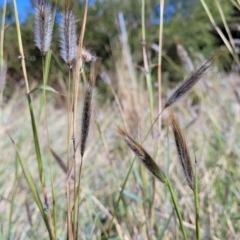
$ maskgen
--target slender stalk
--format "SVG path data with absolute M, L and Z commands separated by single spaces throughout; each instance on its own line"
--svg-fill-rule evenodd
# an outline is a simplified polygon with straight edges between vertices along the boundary
M 67 97 L 67 104 L 68 120 L 68 124 L 67 143 L 67 176 L 69 176 L 70 172 L 70 165 L 71 167 L 70 158 L 70 139 L 72 127 L 72 109 L 70 100 L 71 98 L 71 69 L 69 68 L 68 80 Z M 71 218 L 71 206 L 70 201 L 71 203 L 70 190 L 70 183 L 68 182 L 66 187 L 67 203 L 67 220 L 68 238 L 71 240 L 73 240 L 73 236 Z
M 163 27 L 163 22 L 164 4 L 164 0 L 160 0 L 160 16 L 159 33 L 159 43 L 158 60 L 158 112 L 161 112 L 162 108 L 161 92 L 162 90 L 162 45 Z M 161 124 L 162 126 L 161 120 L 161 116 L 160 116 L 158 121 L 158 125 L 159 133 L 161 132 Z
M 75 68 L 74 85 L 74 96 L 73 115 L 73 136 L 75 135 L 76 131 L 76 115 L 78 100 L 78 93 L 79 83 L 81 75 L 80 76 L 80 71 L 82 60 L 81 54 L 82 52 L 83 44 L 83 40 L 85 31 L 86 23 L 88 8 L 88 0 L 86 0 L 85 3 L 84 13 L 82 26 L 79 39 L 79 42 L 77 54 L 77 59 Z
M 194 181 L 195 179 L 194 184 L 194 192 L 195 208 L 195 213 L 196 229 L 196 239 L 199 240 L 201 239 L 200 234 L 200 222 L 199 211 L 199 207 L 198 190 L 198 180 L 197 167 L 197 163 L 195 159 L 195 176 Z
M 48 148 L 50 152 L 50 141 L 48 123 L 48 115 L 47 108 L 46 91 L 45 87 L 47 84 L 49 78 L 49 74 L 51 62 L 51 58 L 52 52 L 51 50 L 47 52 L 46 61 L 44 65 L 44 58 L 42 55 L 43 65 L 43 82 L 44 88 L 42 93 L 41 104 L 41 108 L 44 104 L 45 119 L 45 123 L 47 135 L 47 138 Z M 47 195 L 47 193 L 45 193 L 45 204 L 48 210 L 48 217 L 50 222 L 50 226 L 53 234 L 54 232 L 55 234 L 54 228 L 56 231 L 56 229 L 53 225 L 52 217 L 50 212 L 48 200 Z M 53 182 L 52 169 L 52 165 L 51 154 L 50 156 L 50 161 L 49 165 L 50 167 L 50 171 L 52 190 L 52 196 L 54 202 L 54 193 Z M 39 119 L 40 119 L 41 112 L 40 110 Z
M 76 130 L 76 120 L 77 112 L 78 96 L 78 92 L 80 79 L 81 75 L 80 74 L 80 70 L 82 62 L 82 57 L 81 55 L 83 47 L 83 42 L 86 24 L 88 9 L 88 0 L 85 0 L 85 4 L 84 11 L 83 21 L 80 34 L 78 47 L 76 65 L 75 64 L 74 89 L 74 95 L 73 114 L 73 138 L 75 138 Z M 82 158 L 81 161 L 79 176 L 77 187 L 77 189 L 74 193 L 74 195 L 78 194 L 73 198 L 77 200 L 74 203 L 74 209 L 75 215 L 74 222 L 76 221 L 75 225 L 78 225 L 79 213 L 78 208 L 79 210 L 80 199 L 80 195 L 79 197 L 80 191 L 80 186 L 82 163 Z M 77 238 L 78 233 L 76 230 L 75 237 Z M 74 159 L 74 162 L 76 162 L 76 159 Z
M 4 63 L 3 54 L 4 35 L 5 31 L 5 21 L 6 11 L 7 1 L 5 0 L 4 1 L 2 16 L 2 21 L 0 35 L 0 71 L 1 75 L 3 70 L 4 72 L 4 70 L 6 63 Z M 2 108 L 1 108 L 3 92 L 4 88 L 4 84 L 1 84 L 0 82 L 0 85 L 3 85 L 3 89 L 0 89 L 0 117 L 2 114 Z
M 14 6 L 15 18 L 16 22 L 17 34 L 19 46 L 19 50 L 20 54 L 22 68 L 25 82 L 26 90 L 28 94 L 29 92 L 29 86 L 27 74 L 25 60 L 23 48 L 21 34 L 19 19 L 18 14 L 17 6 L 16 4 L 16 0 L 13 0 Z
M 180 226 L 183 236 L 184 240 L 187 240 L 187 237 L 185 229 L 183 225 L 183 222 L 181 214 L 179 208 L 172 186 L 168 178 L 165 178 L 166 182 L 165 182 L 169 190 L 172 200 L 175 210 L 176 211 Z
M 119 196 L 116 203 L 113 214 L 112 213 L 112 218 L 109 225 L 108 234 L 108 239 L 110 239 L 110 235 L 113 223 L 116 216 L 118 206 L 123 194 L 123 192 L 125 188 L 129 177 L 131 172 L 132 172 L 132 170 L 136 157 L 134 157 L 130 166 L 127 174 L 125 178 L 119 194 Z
M 142 0 L 141 16 L 142 28 L 142 48 L 143 54 L 144 68 L 146 76 L 146 80 L 148 89 L 149 98 L 150 116 L 150 121 L 152 124 L 153 120 L 153 96 L 152 83 L 150 70 L 147 57 L 146 44 L 145 20 L 145 0 Z
M 221 38 L 228 50 L 231 54 L 234 59 L 239 66 L 240 64 L 234 53 L 234 50 L 229 42 L 219 27 L 216 23 L 205 1 L 206 0 L 200 0 L 210 20 L 213 26 Z
M 226 19 L 223 12 L 222 8 L 219 2 L 219 0 L 215 0 L 215 2 L 217 6 L 222 19 L 222 21 L 224 25 L 226 31 L 230 42 L 232 46 L 233 52 L 237 60 L 237 63 L 239 63 L 238 55 L 236 53 L 236 48 L 231 32 L 226 21 Z
M 2 17 L 1 31 L 0 38 L 0 70 L 3 65 L 3 51 L 4 39 L 5 27 L 5 23 L 6 7 L 6 0 L 4 0 L 3 8 Z

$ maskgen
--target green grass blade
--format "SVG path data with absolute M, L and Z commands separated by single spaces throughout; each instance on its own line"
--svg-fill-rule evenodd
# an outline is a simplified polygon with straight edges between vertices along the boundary
M 40 85 L 36 87 L 29 92 L 29 94 L 31 94 L 37 91 L 38 90 L 43 90 L 52 92 L 57 94 L 61 94 L 53 88 L 47 85 L 43 86 L 45 85 Z
M 129 177 L 133 167 L 136 157 L 132 160 L 132 161 L 131 165 L 126 176 L 123 184 L 121 188 L 121 190 L 119 196 L 117 200 L 117 202 L 115 206 L 111 221 L 109 225 L 108 236 L 109 239 L 110 235 L 110 234 L 113 222 L 117 212 L 118 206 L 123 194 L 125 188 Z
M 41 115 L 42 109 L 46 100 L 46 92 L 45 88 L 48 82 L 50 69 L 52 54 L 52 50 L 50 50 L 47 52 L 46 59 L 44 68 L 43 79 L 43 89 L 40 103 L 39 118 L 39 120 Z
M 46 225 L 47 229 L 49 233 L 50 239 L 54 239 L 52 235 L 50 225 L 47 216 L 44 211 L 44 208 L 39 195 L 38 191 L 31 174 L 29 171 L 27 166 L 21 157 L 20 153 L 13 139 L 10 137 L 12 142 L 14 145 L 17 152 L 18 159 L 22 168 L 23 172 L 28 184 L 33 195 L 34 200 L 36 203 L 39 209 L 43 219 Z
M 163 231 L 162 229 L 160 236 L 158 238 L 159 240 L 163 239 L 166 229 L 167 230 L 172 218 L 174 211 L 174 209 L 173 209 L 169 217 L 165 223 L 163 227 Z
M 195 170 L 194 187 L 194 192 L 195 208 L 195 213 L 196 229 L 196 239 L 199 240 L 200 240 L 200 223 L 199 210 L 199 206 L 198 189 L 198 181 L 197 166 L 197 162 L 196 165 Z M 196 163 L 196 160 L 195 161 Z
M 35 150 L 37 158 L 38 164 L 38 166 L 40 181 L 43 188 L 45 185 L 44 174 L 43 170 L 43 166 L 41 154 L 39 142 L 38 136 L 37 129 L 35 121 L 35 119 L 33 111 L 32 101 L 30 96 L 28 93 L 27 97 L 28 99 L 28 104 L 31 117 L 31 122 L 32 128 L 34 139 Z

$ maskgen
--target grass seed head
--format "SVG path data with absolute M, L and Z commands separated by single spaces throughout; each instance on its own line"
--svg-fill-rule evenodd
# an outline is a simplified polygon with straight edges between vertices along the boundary
M 173 131 L 177 150 L 180 161 L 182 167 L 188 183 L 189 187 L 193 190 L 194 190 L 194 178 L 192 166 L 190 158 L 188 149 L 184 138 L 180 128 L 177 120 L 174 115 L 173 111 L 170 108 L 169 111 L 169 116 L 170 118 Z
M 46 55 L 44 54 L 49 50 L 52 38 L 52 26 L 53 28 L 52 19 L 51 6 L 47 0 L 37 0 L 34 2 L 35 8 L 35 18 L 34 37 L 35 45 L 38 47 L 41 52 L 42 55 Z
M 216 56 L 206 62 L 199 68 L 194 72 L 190 74 L 187 78 L 177 89 L 166 102 L 164 108 L 166 108 L 170 106 L 177 101 L 187 93 L 201 78 L 205 73 L 207 69 L 211 66 L 216 57 Z
M 85 151 L 87 139 L 89 131 L 90 125 L 91 116 L 92 108 L 92 100 L 93 84 L 93 80 L 91 80 L 88 86 L 85 91 L 84 102 L 82 116 L 82 121 L 81 134 L 81 138 L 80 151 L 82 158 L 83 156 Z
M 69 68 L 73 68 L 72 67 L 73 62 L 76 57 L 77 49 L 77 43 L 76 26 L 76 22 L 74 14 L 72 10 L 68 10 L 61 16 L 60 29 L 60 52 L 61 56 L 66 63 L 68 64 Z
M 126 143 L 129 147 L 136 155 L 141 161 L 146 168 L 159 180 L 164 183 L 165 183 L 165 178 L 166 178 L 164 173 L 158 166 L 152 158 L 146 151 L 143 147 L 127 134 L 124 130 L 119 127 L 117 127 L 117 131 L 120 135 L 124 139 Z

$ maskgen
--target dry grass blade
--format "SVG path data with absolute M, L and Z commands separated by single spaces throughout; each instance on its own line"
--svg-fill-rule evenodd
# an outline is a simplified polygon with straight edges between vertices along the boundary
M 87 139 L 89 131 L 91 117 L 92 105 L 92 99 L 93 85 L 93 81 L 92 79 L 89 83 L 88 87 L 86 89 L 84 99 L 84 103 L 82 115 L 82 119 L 81 138 L 80 151 L 82 158 L 83 156 L 85 151 Z
M 63 171 L 63 172 L 67 173 L 67 166 L 66 165 L 56 152 L 51 148 L 50 149 L 50 150 L 54 158 L 59 165 Z
M 194 190 L 194 178 L 192 166 L 190 158 L 188 149 L 184 138 L 180 128 L 177 120 L 174 115 L 173 111 L 170 108 L 169 112 L 169 116 L 170 118 L 176 144 L 177 150 L 182 167 L 188 183 L 189 187 L 193 190 Z
M 42 55 L 46 55 L 44 54 L 49 50 L 51 42 L 52 36 L 52 26 L 53 28 L 52 22 L 52 18 L 51 9 L 50 5 L 47 0 L 35 0 L 34 3 L 36 11 L 35 15 L 35 19 L 34 36 L 35 44 L 39 49 L 40 50 Z
M 162 182 L 165 183 L 165 178 L 166 178 L 164 173 L 157 165 L 150 155 L 146 152 L 144 148 L 132 138 L 122 129 L 118 127 L 117 126 L 117 131 L 124 139 L 127 144 L 131 149 L 137 156 L 142 162 L 147 169 L 158 179 Z
M 177 101 L 187 93 L 200 79 L 204 74 L 206 71 L 212 64 L 216 58 L 218 56 L 215 56 L 206 62 L 198 69 L 194 72 L 190 74 L 188 78 L 182 83 L 166 102 L 164 108 L 166 108 L 170 106 Z

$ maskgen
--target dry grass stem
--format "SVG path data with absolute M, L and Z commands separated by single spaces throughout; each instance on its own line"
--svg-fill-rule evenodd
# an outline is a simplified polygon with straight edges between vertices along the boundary
M 81 137 L 81 141 L 80 148 L 81 156 L 83 157 L 85 151 L 87 139 L 89 131 L 91 115 L 92 107 L 92 99 L 93 85 L 93 81 L 92 79 L 89 83 L 89 84 L 85 91 L 84 102 L 82 116 L 82 120 Z
M 67 173 L 67 167 L 65 163 L 64 162 L 54 150 L 50 148 L 50 150 L 54 158 L 63 171 L 63 172 Z
M 165 183 L 165 179 L 166 177 L 164 173 L 158 166 L 152 158 L 146 151 L 143 147 L 132 138 L 122 129 L 118 127 L 117 126 L 117 131 L 120 135 L 120 136 L 124 138 L 124 139 L 127 144 L 131 149 L 137 156 L 148 170 L 159 180 L 164 183 Z
M 35 0 L 34 4 L 35 6 L 36 11 L 35 16 L 34 38 L 35 44 L 39 49 L 40 50 L 42 55 L 46 55 L 44 54 L 49 50 L 51 42 L 52 36 L 52 26 L 53 28 L 52 22 L 52 18 L 51 7 L 48 1 L 46 0 Z
M 7 68 L 7 66 L 4 60 L 2 63 L 2 66 L 0 66 L 0 93 L 3 92 L 5 86 L 6 80 Z
M 169 116 L 170 118 L 173 131 L 176 145 L 177 150 L 180 161 L 182 167 L 188 183 L 189 187 L 193 190 L 194 190 L 194 179 L 193 170 L 190 158 L 188 149 L 184 138 L 182 133 L 178 122 L 174 115 L 173 111 L 170 108 L 169 110 Z
M 170 106 L 177 101 L 187 93 L 200 79 L 204 74 L 206 71 L 212 64 L 216 57 L 215 55 L 214 57 L 207 61 L 198 69 L 194 72 L 190 74 L 186 80 L 182 83 L 166 102 L 164 108 L 166 108 Z

